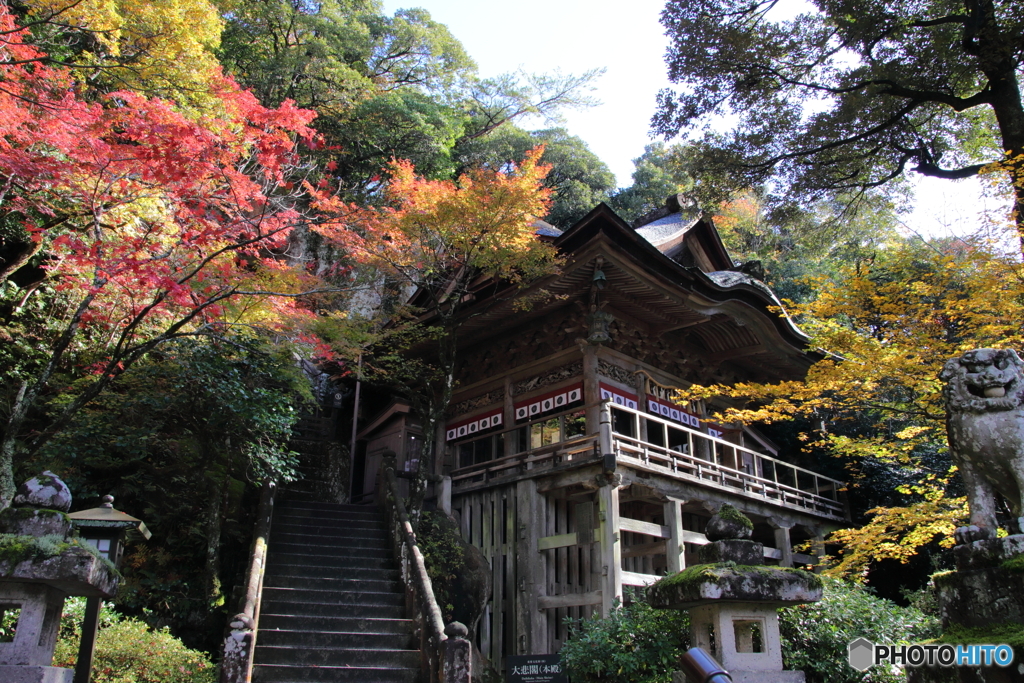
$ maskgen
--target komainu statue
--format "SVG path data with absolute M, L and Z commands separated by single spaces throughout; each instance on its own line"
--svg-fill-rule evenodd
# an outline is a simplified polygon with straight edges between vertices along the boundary
M 964 479 L 970 511 L 970 526 L 958 528 L 955 535 L 959 544 L 995 537 L 997 529 L 996 512 L 999 493 L 1003 496 L 1018 519 L 1018 524 L 1024 532 L 1022 493 L 1024 486 L 1024 377 L 1021 372 L 1024 365 L 1014 350 L 976 349 L 946 363 L 939 377 L 946 382 L 944 390 L 947 418 L 947 432 L 952 459 Z

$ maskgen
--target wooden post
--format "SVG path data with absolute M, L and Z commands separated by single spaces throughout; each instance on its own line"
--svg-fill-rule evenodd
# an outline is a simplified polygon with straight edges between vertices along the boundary
M 636 386 L 638 398 L 638 410 L 642 415 L 637 419 L 638 425 L 638 438 L 645 443 L 651 441 L 648 437 L 648 425 L 647 420 L 642 416 L 648 414 L 647 397 L 647 381 L 646 377 L 641 371 L 641 365 L 635 365 L 636 374 L 633 376 L 638 379 L 638 385 Z
M 600 487 L 598 492 L 599 506 L 602 574 L 602 617 L 608 617 L 616 600 L 622 600 L 622 590 L 621 545 L 619 526 L 619 501 L 618 478 L 610 474 L 610 483 Z
M 539 532 L 543 529 L 544 514 L 543 497 L 537 490 L 536 479 L 524 479 L 516 484 L 517 535 L 515 541 L 515 569 L 517 582 L 514 602 L 515 616 L 515 644 L 516 654 L 546 654 L 545 647 L 547 634 L 545 613 L 539 609 L 538 598 L 546 593 L 545 584 L 545 557 L 538 549 Z
M 685 552 L 684 533 L 681 506 L 684 501 L 669 498 L 664 507 L 665 525 L 669 528 L 670 536 L 666 540 L 667 570 L 670 575 L 685 569 Z
M 97 596 L 87 597 L 86 609 L 82 629 L 79 651 L 74 674 L 74 683 L 89 683 L 90 681 L 99 620 L 99 613 L 102 607 L 102 598 Z
M 586 405 L 586 425 L 588 434 L 597 434 L 599 429 L 600 411 L 598 404 L 600 400 L 600 392 L 598 370 L 598 359 L 596 353 L 597 347 L 588 344 L 584 349 L 583 366 L 584 392 L 584 401 Z
M 504 379 L 504 391 L 503 418 L 502 429 L 511 429 L 515 424 L 515 416 L 513 390 L 514 386 L 510 375 L 506 375 Z M 521 444 L 514 443 L 510 433 L 503 441 L 504 453 L 495 457 L 508 456 L 512 455 L 520 450 L 524 450 Z

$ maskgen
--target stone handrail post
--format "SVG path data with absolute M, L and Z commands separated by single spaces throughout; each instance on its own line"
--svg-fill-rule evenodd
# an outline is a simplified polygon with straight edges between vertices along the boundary
M 220 678 L 220 683 L 249 683 L 251 678 L 263 582 L 265 573 L 268 545 L 277 484 L 269 479 L 264 481 L 254 532 L 244 595 L 240 612 L 231 619 L 229 626 L 230 630 L 225 639 Z

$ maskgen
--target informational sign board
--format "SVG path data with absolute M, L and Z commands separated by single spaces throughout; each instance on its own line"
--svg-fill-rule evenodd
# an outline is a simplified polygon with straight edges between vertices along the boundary
M 559 654 L 551 655 L 532 655 L 510 656 L 506 657 L 507 665 L 507 683 L 569 683 L 568 678 L 562 669 Z

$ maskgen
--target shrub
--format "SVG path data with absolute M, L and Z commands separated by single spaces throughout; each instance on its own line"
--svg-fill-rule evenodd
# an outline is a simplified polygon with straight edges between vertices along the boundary
M 465 568 L 466 562 L 464 550 L 458 530 L 441 511 L 423 511 L 416 536 L 418 545 L 423 555 L 428 575 L 431 579 L 432 587 L 445 621 L 449 621 L 454 617 L 458 574 Z
M 890 601 L 873 595 L 861 586 L 826 577 L 824 581 L 824 598 L 819 602 L 780 610 L 780 622 L 785 669 L 805 671 L 808 683 L 887 683 L 906 680 L 902 671 L 873 667 L 862 674 L 848 665 L 847 644 L 861 636 L 873 642 L 894 644 L 916 642 L 937 636 L 940 629 L 938 620 L 912 607 L 901 607 Z
M 204 653 L 187 648 L 166 630 L 152 630 L 141 620 L 121 616 L 105 607 L 100 614 L 100 629 L 97 636 L 91 681 L 95 683 L 216 683 L 215 667 Z M 67 601 L 61 624 L 61 633 L 54 656 L 54 666 L 75 668 L 81 634 L 80 627 L 84 611 L 84 599 L 72 599 Z
M 641 600 L 628 605 L 616 607 L 606 619 L 596 618 L 570 625 L 573 631 L 561 650 L 562 665 L 574 683 L 587 683 L 595 681 L 627 681 L 631 683 L 668 683 L 672 678 L 671 672 L 679 668 L 679 660 L 689 646 L 689 615 L 683 611 L 654 609 Z

